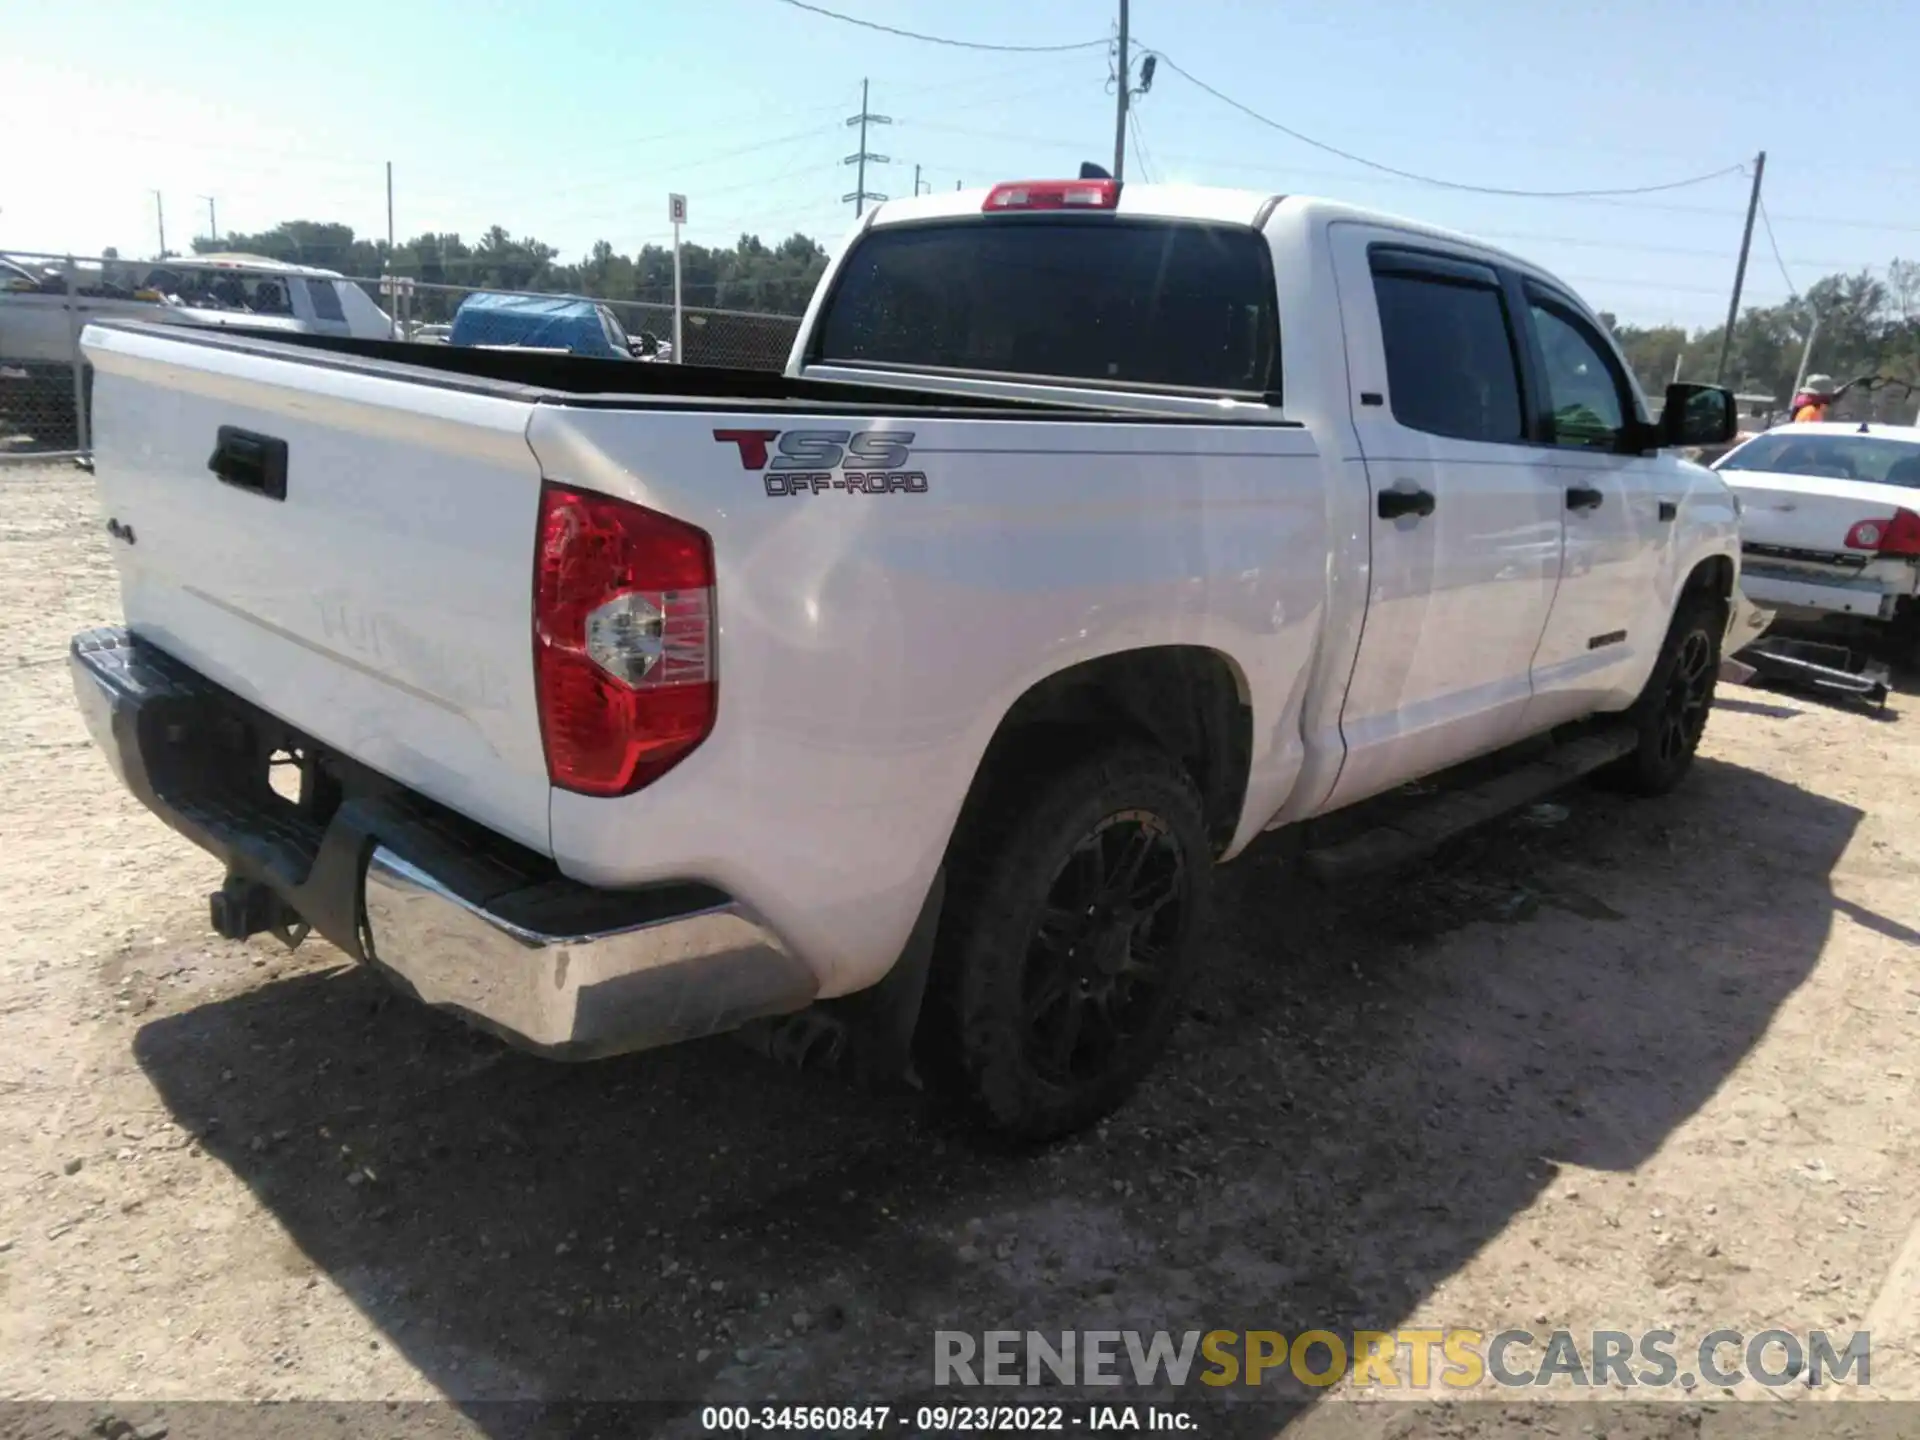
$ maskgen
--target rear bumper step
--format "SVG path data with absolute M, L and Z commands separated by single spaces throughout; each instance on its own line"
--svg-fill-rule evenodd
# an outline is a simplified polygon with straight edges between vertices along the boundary
M 752 1019 L 801 1009 L 818 989 L 813 973 L 735 900 L 710 886 L 684 882 L 608 892 L 566 879 L 550 861 L 342 758 L 322 754 L 313 742 L 122 629 L 83 631 L 71 642 L 70 668 L 79 704 L 93 738 L 133 794 L 176 830 L 225 862 L 231 876 L 265 886 L 290 910 L 350 955 L 373 965 L 406 992 L 539 1054 L 564 1059 L 594 1058 L 732 1030 Z M 275 752 L 293 752 L 326 777 L 295 802 L 279 797 L 268 782 L 268 761 Z

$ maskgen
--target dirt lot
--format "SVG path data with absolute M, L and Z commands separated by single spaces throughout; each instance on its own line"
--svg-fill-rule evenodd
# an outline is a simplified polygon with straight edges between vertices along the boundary
M 504 1434 L 526 1418 L 487 1401 L 669 1399 L 690 1427 L 699 1404 L 742 1397 L 841 1402 L 927 1399 L 935 1329 L 1388 1329 L 1413 1325 L 1874 1330 L 1873 1391 L 1920 1400 L 1920 1124 L 1914 1109 L 1920 1005 L 1920 700 L 1904 694 L 1881 720 L 1762 690 L 1725 689 L 1696 775 L 1673 798 L 1640 805 L 1582 788 L 1562 797 L 1570 816 L 1519 817 L 1406 874 L 1329 897 L 1303 886 L 1260 848 L 1226 871 L 1204 996 L 1139 1099 L 1098 1132 L 1034 1157 L 992 1153 L 901 1099 L 883 1101 L 773 1067 L 725 1040 L 576 1069 L 533 1062 L 401 1002 L 326 946 L 222 943 L 205 921 L 216 867 L 126 797 L 83 735 L 62 661 L 69 632 L 119 616 L 88 477 L 45 467 L 0 469 L 0 777 L 0 1399 L 82 1400 L 130 1416 L 191 1399 L 457 1400 L 414 1421 Z M 1287 1379 L 1223 1415 L 1238 1432 L 1413 1434 L 1403 1405 L 1336 1403 Z M 1481 1433 L 1490 1409 L 1421 1419 L 1418 1433 Z M 1754 1393 L 1766 1410 L 1819 1403 L 1803 1388 Z

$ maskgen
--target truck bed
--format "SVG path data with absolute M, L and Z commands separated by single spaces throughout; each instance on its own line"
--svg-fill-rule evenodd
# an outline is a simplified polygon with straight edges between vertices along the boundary
M 575 398 L 602 397 L 629 408 L 638 402 L 657 401 L 661 406 L 706 409 L 751 406 L 776 409 L 822 407 L 852 413 L 909 406 L 968 415 L 996 411 L 1031 418 L 1059 415 L 1082 419 L 1089 413 L 1118 417 L 1131 413 L 1118 405 L 1061 398 L 1044 402 L 955 393 L 949 389 L 915 385 L 910 376 L 884 386 L 791 377 L 783 373 L 726 367 L 623 362 L 511 347 L 472 347 L 282 332 L 238 325 L 214 330 L 132 321 L 97 323 L 97 330 L 163 333 L 168 339 L 263 355 L 281 354 L 307 363 L 369 373 L 407 372 L 414 380 L 529 399 L 547 395 Z

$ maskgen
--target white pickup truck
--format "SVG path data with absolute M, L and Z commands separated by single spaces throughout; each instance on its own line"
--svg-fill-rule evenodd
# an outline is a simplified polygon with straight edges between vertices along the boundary
M 84 337 L 98 376 L 98 491 L 118 565 L 127 626 L 76 636 L 71 669 L 90 729 L 137 797 L 230 866 L 213 918 L 225 935 L 320 933 L 423 999 L 560 1058 L 628 1051 L 803 1012 L 886 1034 L 993 1125 L 1026 1138 L 1059 1134 L 1109 1111 L 1145 1071 L 1183 1010 L 1212 871 L 1265 830 L 1314 819 L 1534 737 L 1558 736 L 1558 780 L 1605 763 L 1630 789 L 1666 791 L 1689 767 L 1739 600 L 1736 508 L 1720 479 L 1669 452 L 1731 436 L 1732 396 L 1714 387 L 1674 386 L 1656 428 L 1617 349 L 1574 293 L 1538 267 L 1466 238 L 1324 201 L 1210 189 L 1037 181 L 879 205 L 846 241 L 818 286 L 784 377 L 469 349 L 107 325 Z

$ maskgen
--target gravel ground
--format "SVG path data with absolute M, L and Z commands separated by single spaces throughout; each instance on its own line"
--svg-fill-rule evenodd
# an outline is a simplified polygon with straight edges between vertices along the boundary
M 1422 868 L 1327 896 L 1297 881 L 1268 846 L 1224 870 L 1208 980 L 1170 1055 L 1135 1101 L 1099 1130 L 1036 1155 L 1005 1155 L 945 1128 L 909 1098 L 879 1099 L 777 1068 L 725 1040 L 578 1068 L 541 1064 L 405 1003 L 324 944 L 224 943 L 205 923 L 216 866 L 126 797 L 84 737 L 62 661 L 70 632 L 119 617 L 92 481 L 69 468 L 0 468 L 0 815 L 9 844 L 0 875 L 0 1399 L 76 1402 L 78 1410 L 37 1412 L 44 1433 L 132 1434 L 108 1421 L 205 1400 L 308 1399 L 346 1409 L 283 1411 L 279 1428 L 341 1434 L 353 1414 L 410 1430 L 529 1432 L 532 1400 L 672 1400 L 647 1421 L 696 1430 L 698 1406 L 743 1397 L 825 1402 L 975 1399 L 929 1385 L 935 1329 L 1388 1329 L 1413 1326 L 1874 1330 L 1873 1393 L 1920 1400 L 1920 1160 L 1915 1121 L 1920 755 L 1911 688 L 1879 718 L 1759 689 L 1724 689 L 1696 775 L 1667 800 L 1636 803 L 1587 789 L 1458 844 Z M 1229 1409 L 1198 1404 L 1210 1427 L 1243 1433 L 1488 1434 L 1519 1421 L 1490 1403 L 1423 1410 L 1284 1380 Z M 1703 1433 L 1694 1406 L 1608 1409 L 1613 1434 Z M 1821 1398 L 1803 1388 L 1755 1394 L 1734 1434 Z M 442 1400 L 456 1405 L 412 1412 L 354 1403 Z

